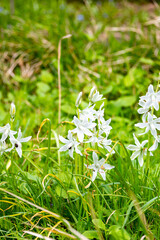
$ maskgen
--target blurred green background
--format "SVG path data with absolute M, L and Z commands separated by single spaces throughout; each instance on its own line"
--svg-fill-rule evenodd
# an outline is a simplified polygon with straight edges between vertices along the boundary
M 44 1 L 36 0 L 15 0 L 13 5 L 13 1 L 7 1 L 3 0 L 0 4 L 0 77 L 1 84 L 0 93 L 0 124 L 2 125 L 10 118 L 8 113 L 11 101 L 14 101 L 17 107 L 16 124 L 22 126 L 28 133 L 33 135 L 37 133 L 40 124 L 44 118 L 50 118 L 52 122 L 52 128 L 56 129 L 58 125 L 58 77 L 57 72 L 58 44 L 60 39 L 67 34 L 72 34 L 71 38 L 62 40 L 61 71 L 62 97 L 62 120 L 71 120 L 75 112 L 75 101 L 79 91 L 83 91 L 83 97 L 82 108 L 86 103 L 88 94 L 93 85 L 96 85 L 99 91 L 103 94 L 106 99 L 105 104 L 105 110 L 106 118 L 112 117 L 113 136 L 119 138 L 124 141 L 127 141 L 134 127 L 134 123 L 138 121 L 137 104 L 139 96 L 145 93 L 149 84 L 152 83 L 156 85 L 159 75 L 160 57 L 159 46 L 160 40 L 159 19 L 160 9 L 158 4 L 147 1 L 76 1 L 48 0 Z

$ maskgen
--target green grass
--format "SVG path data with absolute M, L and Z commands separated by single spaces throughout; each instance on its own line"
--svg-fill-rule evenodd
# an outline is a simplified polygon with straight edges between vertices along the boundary
M 50 232 L 50 239 L 78 239 L 74 229 L 91 239 L 136 240 L 140 239 L 145 235 L 152 239 L 160 239 L 159 222 L 159 198 L 160 193 L 159 184 L 159 148 L 151 159 L 149 175 L 146 175 L 145 164 L 141 169 L 136 161 L 132 164 L 129 155 L 124 146 L 133 142 L 132 133 L 138 131 L 133 125 L 141 120 L 137 112 L 139 96 L 144 95 L 150 83 L 156 86 L 159 78 L 159 67 L 160 63 L 158 18 L 160 11 L 159 5 L 139 4 L 132 4 L 128 2 L 103 1 L 102 5 L 95 2 L 89 4 L 71 3 L 64 1 L 49 1 L 27 0 L 22 4 L 22 0 L 15 0 L 15 15 L 10 15 L 10 7 L 6 1 L 1 2 L 2 11 L 0 11 L 0 78 L 1 82 L 0 95 L 0 126 L 4 126 L 10 119 L 9 110 L 12 100 L 16 105 L 16 116 L 13 127 L 17 130 L 21 126 L 24 137 L 31 135 L 32 139 L 28 144 L 24 145 L 22 158 L 18 158 L 17 153 L 9 153 L 1 156 L 0 167 L 0 239 L 32 239 L 37 238 L 23 232 L 29 231 L 47 236 Z M 57 137 L 59 133 L 65 137 L 71 125 L 63 121 L 71 121 L 76 112 L 75 101 L 79 92 L 83 92 L 82 108 L 86 106 L 88 93 L 94 84 L 105 98 L 105 119 L 112 118 L 111 139 L 116 143 L 116 154 L 108 160 L 117 168 L 107 174 L 107 181 L 98 178 L 90 187 L 86 188 L 90 181 L 90 176 L 87 171 L 82 175 L 74 173 L 74 162 L 67 153 L 57 153 L 60 145 Z M 70 38 L 62 40 L 60 61 L 62 97 L 61 110 L 61 124 L 58 124 L 59 95 L 58 86 L 58 44 L 61 38 L 69 34 L 73 34 Z M 7 171 L 6 166 L 10 159 L 13 163 Z M 83 15 L 83 21 L 78 20 L 79 14 Z M 58 230 L 53 229 L 54 225 Z

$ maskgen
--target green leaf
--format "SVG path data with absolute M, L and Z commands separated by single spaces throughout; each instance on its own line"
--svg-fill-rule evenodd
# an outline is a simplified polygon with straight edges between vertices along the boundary
M 128 107 L 133 105 L 136 101 L 136 96 L 123 96 L 125 97 L 121 97 L 117 100 L 113 102 L 115 106 L 120 107 Z
M 112 225 L 108 230 L 110 235 L 111 235 L 113 236 L 115 240 L 130 240 L 130 237 L 126 230 L 121 228 L 121 227 L 116 225 Z
M 37 85 L 37 89 L 38 87 L 37 91 L 39 91 L 45 93 L 49 91 L 50 90 L 50 86 L 47 84 L 42 82 L 38 82 Z
M 152 65 L 150 66 L 154 65 L 154 61 L 153 60 L 148 58 L 142 58 L 144 57 L 140 58 L 140 62 L 148 65 Z
M 97 227 L 104 230 L 106 229 L 105 226 L 105 225 L 101 219 L 92 219 L 93 224 Z
M 66 192 L 61 186 L 57 185 L 55 189 L 55 191 L 59 197 L 61 197 L 67 199 L 68 197 L 68 196 Z
M 63 106 L 62 104 L 61 110 L 66 113 L 69 114 L 70 114 L 74 115 L 75 113 L 75 109 L 72 105 L 64 104 Z
M 46 70 L 42 70 L 40 77 L 40 80 L 43 82 L 49 83 L 53 81 L 53 75 L 49 72 Z
M 98 239 L 98 236 L 97 231 L 93 230 L 89 231 L 86 231 L 82 234 L 89 239 Z

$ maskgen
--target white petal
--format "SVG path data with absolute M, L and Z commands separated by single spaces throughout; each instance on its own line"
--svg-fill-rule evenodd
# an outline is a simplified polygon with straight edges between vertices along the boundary
M 8 133 L 9 133 L 7 129 L 3 134 L 1 140 L 2 142 L 6 140 L 9 135 Z
M 159 109 L 159 104 L 156 100 L 153 104 L 153 106 L 157 112 Z
M 69 148 L 69 154 L 72 159 L 73 157 L 73 153 L 74 149 L 73 146 L 70 150 Z
M 83 142 L 84 136 L 84 134 L 81 130 L 77 129 L 77 136 L 80 142 Z
M 141 146 L 140 142 L 138 140 L 135 135 L 136 134 L 133 134 L 136 145 L 140 148 Z
M 145 128 L 147 125 L 147 123 L 138 123 L 136 124 L 135 125 L 135 126 L 141 128 Z
M 139 157 L 140 151 L 135 151 L 131 156 L 131 160 L 134 160 L 138 155 Z
M 105 170 L 100 169 L 99 172 L 103 179 L 104 180 L 106 180 L 106 175 L 104 171 Z
M 143 154 L 141 152 L 139 156 L 138 155 L 138 160 L 141 167 L 143 166 Z
M 103 166 L 106 170 L 110 170 L 116 167 L 109 164 L 104 164 Z
M 18 133 L 18 138 L 20 139 L 22 137 L 22 133 L 20 127 Z
M 92 179 L 92 183 L 93 182 L 97 176 L 97 170 L 93 170 L 93 173 L 91 181 Z
M 144 147 L 147 142 L 148 144 L 148 140 L 144 140 L 141 145 L 143 149 L 143 147 Z
M 68 143 L 68 140 L 61 136 L 59 136 L 59 140 L 63 143 Z
M 68 150 L 68 148 L 67 144 L 63 146 L 59 149 L 59 152 L 66 151 Z
M 27 142 L 33 137 L 31 136 L 28 137 L 19 139 L 20 142 Z
M 148 88 L 148 93 L 152 94 L 153 93 L 154 93 L 153 85 L 151 83 Z
M 136 145 L 130 145 L 126 148 L 132 151 L 135 151 L 139 149 Z
M 98 162 L 98 155 L 94 152 L 93 151 L 92 155 L 94 163 L 95 164 L 99 163 Z
M 21 147 L 17 147 L 16 150 L 20 158 L 22 157 L 22 151 Z
M 156 139 L 154 143 L 149 149 L 149 151 L 155 151 L 157 149 L 158 145 L 158 141 Z

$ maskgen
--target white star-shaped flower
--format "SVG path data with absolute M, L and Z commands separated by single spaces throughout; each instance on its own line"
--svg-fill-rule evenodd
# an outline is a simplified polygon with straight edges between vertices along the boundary
M 113 128 L 109 125 L 111 121 L 111 119 L 109 119 L 106 121 L 103 119 L 101 119 L 101 121 L 99 125 L 98 126 L 100 130 L 106 134 L 106 136 L 108 136 L 110 132 L 110 130 Z
M 158 111 L 159 109 L 160 95 L 160 91 L 156 92 L 154 92 L 153 85 L 150 84 L 148 88 L 148 91 L 145 96 L 140 97 L 141 100 L 145 101 L 145 103 L 144 108 L 146 109 L 152 107 L 156 108 L 154 109 Z
M 142 135 L 146 133 L 150 130 L 152 135 L 153 135 L 156 140 L 157 138 L 157 130 L 160 130 L 160 118 L 156 118 L 156 116 L 154 115 L 152 116 L 149 112 L 148 115 L 147 120 L 149 121 L 142 123 L 138 123 L 134 125 L 140 128 L 146 128 L 145 132 L 140 135 Z
M 94 89 L 96 88 L 92 88 L 90 93 L 90 97 L 91 99 L 90 100 L 94 103 L 98 101 L 104 100 L 104 98 L 101 98 L 104 96 L 102 94 L 98 94 L 100 93 L 96 90 Z
M 91 106 L 90 104 L 89 106 L 82 110 L 79 110 L 80 114 L 80 120 L 84 121 L 85 120 L 89 121 L 88 120 L 94 121 L 96 118 L 95 116 L 96 110 L 94 110 L 95 105 Z
M 96 119 L 98 119 L 99 122 L 103 120 L 104 118 L 103 119 L 104 113 L 104 109 L 102 109 L 104 106 L 104 102 L 103 102 L 100 107 L 99 110 L 95 111 L 95 115 Z
M 75 152 L 81 155 L 82 155 L 82 154 L 78 148 L 77 147 L 80 143 L 77 142 L 73 137 L 71 131 L 68 131 L 68 139 L 63 138 L 65 137 L 59 136 L 60 141 L 63 143 L 64 143 L 66 144 L 59 149 L 60 152 L 64 151 L 68 151 L 69 149 L 69 154 L 72 159 L 73 157 L 73 152 L 75 149 Z
M 88 122 L 87 120 L 83 120 L 83 121 L 78 119 L 75 115 L 74 118 L 72 122 L 75 124 L 76 128 L 71 131 L 74 133 L 76 133 L 78 138 L 80 142 L 83 142 L 84 136 L 84 134 L 88 136 L 92 136 L 93 133 L 89 130 L 92 130 L 96 125 L 96 123 L 94 123 L 91 121 Z
M 18 131 L 13 131 L 12 132 L 11 127 L 9 123 L 7 124 L 3 127 L 0 127 L 0 133 L 4 133 L 2 135 L 1 141 L 3 142 L 7 139 L 8 135 L 10 137 L 16 134 L 17 132 Z
M 138 161 L 141 167 L 143 164 L 143 156 L 146 155 L 147 155 L 147 148 L 144 148 L 145 144 L 148 143 L 148 140 L 143 141 L 140 145 L 140 143 L 134 134 L 133 134 L 135 142 L 136 145 L 130 145 L 126 148 L 132 151 L 134 151 L 134 152 L 131 156 L 131 160 L 133 160 L 138 157 Z
M 17 140 L 12 134 L 10 137 L 10 141 L 12 144 L 12 150 L 15 146 L 15 148 L 20 158 L 21 156 L 22 158 L 22 144 L 20 143 L 24 142 L 28 142 L 31 138 L 31 136 L 24 138 L 22 138 L 22 133 L 20 128 L 19 128 Z
M 9 152 L 14 148 L 10 147 L 12 148 L 6 148 L 8 147 L 5 141 L 2 142 L 0 139 L 0 152 L 1 156 L 4 152 Z
M 85 165 L 88 169 L 92 169 L 93 171 L 92 180 L 91 178 L 92 182 L 96 179 L 98 172 L 99 172 L 103 179 L 106 180 L 106 177 L 104 169 L 106 170 L 110 170 L 114 168 L 114 166 L 109 165 L 111 164 L 107 164 L 106 165 L 105 160 L 103 157 L 102 159 L 98 161 L 98 156 L 94 151 L 92 155 L 94 163 L 93 164 L 88 166 L 85 163 Z

